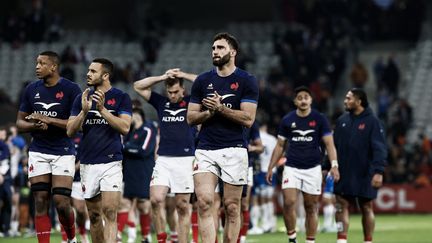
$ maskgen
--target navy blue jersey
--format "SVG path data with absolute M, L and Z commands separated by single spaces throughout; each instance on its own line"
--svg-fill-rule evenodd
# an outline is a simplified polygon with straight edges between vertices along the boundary
M 193 84 L 191 92 L 191 103 L 201 104 L 203 99 L 214 94 L 215 90 L 222 98 L 221 103 L 232 110 L 240 110 L 240 104 L 243 102 L 257 103 L 259 93 L 256 78 L 243 70 L 237 68 L 232 74 L 226 77 L 220 77 L 217 73 L 215 69 L 199 75 Z M 224 117 L 220 114 L 216 114 L 203 123 L 199 135 L 199 142 L 197 148 L 208 150 L 213 150 L 231 147 L 240 147 L 247 148 L 247 140 L 244 134 L 245 127 Z
M 245 129 L 246 133 L 245 137 L 246 136 L 248 144 L 258 139 L 260 139 L 260 135 L 259 126 L 257 122 L 255 121 L 252 126 L 253 127 Z M 253 166 L 254 161 L 255 161 L 259 158 L 259 154 L 258 154 L 255 152 L 248 152 L 248 155 L 249 167 Z
M 33 82 L 27 86 L 21 98 L 20 111 L 30 114 L 34 112 L 39 113 L 46 116 L 64 120 L 69 118 L 72 105 L 75 99 L 81 92 L 79 86 L 75 83 L 63 78 L 61 78 L 55 86 L 50 87 L 46 87 L 43 80 Z M 29 151 L 55 155 L 74 155 L 75 153 L 74 145 L 71 139 L 66 135 L 66 130 L 55 126 L 49 125 L 47 131 L 36 131 L 30 132 L 33 138 L 29 147 Z
M 0 140 L 0 174 L 6 177 L 4 178 L 7 179 L 11 179 L 10 170 L 10 152 L 9 148 L 7 144 Z
M 95 102 L 92 102 L 92 106 L 85 118 L 82 126 L 83 132 L 83 136 L 80 143 L 79 156 L 80 162 L 83 164 L 96 164 L 113 162 L 122 160 L 122 147 L 120 133 L 109 125 L 108 123 L 97 110 Z M 131 100 L 128 94 L 116 88 L 112 88 L 105 93 L 105 108 L 114 115 L 118 116 L 122 114 L 132 115 L 132 107 Z M 80 112 L 82 108 L 81 100 L 82 94 L 81 94 L 76 97 L 71 113 L 71 116 L 77 116 Z M 95 92 L 92 90 L 89 95 L 91 95 Z
M 278 137 L 279 136 L 286 139 L 288 145 L 285 152 L 287 166 L 303 169 L 313 168 L 321 163 L 322 155 L 320 145 L 322 137 L 329 135 L 332 133 L 327 120 L 322 114 L 312 109 L 311 113 L 305 117 L 301 117 L 297 115 L 295 110 L 287 114 L 282 120 L 279 129 Z
M 124 196 L 128 198 L 149 198 L 149 192 L 151 176 L 153 172 L 153 168 L 155 164 L 155 151 L 156 145 L 157 129 L 153 122 L 147 121 L 139 128 L 131 131 L 124 139 L 124 147 L 123 151 L 124 155 L 123 164 L 123 176 L 125 184 L 124 187 Z
M 188 103 L 189 103 L 189 96 L 185 97 L 180 103 L 171 103 L 168 98 L 152 91 L 149 102 L 157 111 L 160 127 L 160 139 L 158 151 L 158 155 L 171 156 L 193 156 L 195 151 L 195 133 L 192 127 L 189 126 L 186 119 Z

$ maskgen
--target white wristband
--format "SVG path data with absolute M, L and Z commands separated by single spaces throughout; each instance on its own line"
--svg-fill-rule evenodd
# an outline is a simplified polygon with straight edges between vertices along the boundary
M 336 160 L 332 160 L 331 163 L 331 167 L 334 167 L 338 168 L 338 161 Z

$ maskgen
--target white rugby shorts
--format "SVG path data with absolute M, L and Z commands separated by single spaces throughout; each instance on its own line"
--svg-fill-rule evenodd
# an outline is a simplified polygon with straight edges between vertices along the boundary
M 107 191 L 114 192 L 122 192 L 123 182 L 122 165 L 122 161 L 114 161 L 114 162 L 99 164 L 80 164 L 81 182 L 81 188 L 85 199 L 89 199 L 95 197 L 101 192 Z
M 320 195 L 321 193 L 322 177 L 322 173 L 321 166 L 319 165 L 309 169 L 300 169 L 288 166 L 284 166 L 283 176 L 282 181 L 282 189 L 295 188 L 306 193 L 313 195 Z
M 194 174 L 206 172 L 210 172 L 214 174 L 220 178 L 226 183 L 234 185 L 246 185 L 248 182 L 248 158 L 247 149 L 243 148 L 231 147 L 232 148 L 227 148 L 215 150 L 204 150 L 198 149 L 195 151 L 195 155 Z
M 28 161 L 28 176 L 29 178 L 41 175 L 48 174 L 63 176 L 69 176 L 73 177 L 75 173 L 75 155 L 54 155 L 36 152 L 31 152 L 30 150 Z
M 169 156 L 159 156 L 156 161 L 152 176 L 150 183 L 150 186 L 166 186 L 170 188 L 170 193 L 194 193 L 194 185 L 192 171 L 193 173 L 193 166 L 194 156 L 173 157 Z

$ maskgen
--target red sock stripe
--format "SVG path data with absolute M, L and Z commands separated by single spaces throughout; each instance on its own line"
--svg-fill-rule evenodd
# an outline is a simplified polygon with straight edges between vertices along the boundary
M 149 214 L 141 214 L 140 216 L 140 220 L 141 232 L 144 239 L 150 232 L 151 218 Z
M 342 239 L 346 240 L 347 239 L 347 235 L 342 233 L 338 233 L 337 235 L 337 239 Z
M 306 240 L 313 241 L 316 239 L 313 237 L 306 237 Z
M 123 232 L 123 230 L 128 220 L 128 212 L 121 212 L 117 213 L 117 218 L 118 232 Z
M 364 236 L 364 241 L 372 241 L 372 236 Z
M 51 223 L 50 219 L 48 215 L 44 215 L 42 216 L 36 216 L 35 219 L 35 227 L 36 233 L 38 240 L 39 243 L 50 243 Z
M 133 227 L 131 228 L 136 227 L 135 223 L 131 221 L 128 220 L 126 223 L 126 225 L 129 227 Z
M 167 234 L 166 232 L 162 232 L 164 233 L 157 234 L 157 239 L 158 243 L 166 243 L 167 238 Z
M 192 238 L 195 243 L 198 243 L 199 232 L 198 225 L 198 213 L 197 211 L 193 211 L 191 215 L 191 220 L 192 234 Z

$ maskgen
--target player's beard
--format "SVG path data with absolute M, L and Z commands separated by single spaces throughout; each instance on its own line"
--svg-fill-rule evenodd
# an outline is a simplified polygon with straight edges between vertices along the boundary
M 219 67 L 221 67 L 228 63 L 230 60 L 230 53 L 227 54 L 219 58 L 219 60 L 215 60 L 213 57 L 213 65 Z
M 94 87 L 94 89 L 98 89 L 96 88 L 101 85 L 103 82 L 103 80 L 101 76 L 100 77 L 96 79 L 92 82 L 90 84 L 87 80 L 87 85 L 90 87 Z

